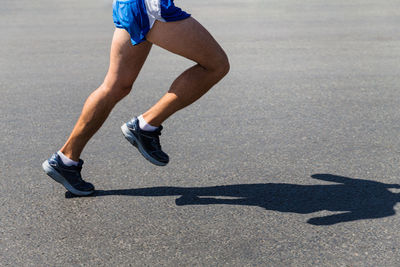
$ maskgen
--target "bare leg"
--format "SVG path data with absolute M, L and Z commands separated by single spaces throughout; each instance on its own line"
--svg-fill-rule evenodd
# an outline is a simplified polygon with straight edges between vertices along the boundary
M 69 138 L 60 151 L 72 160 L 78 161 L 81 153 L 84 147 L 89 140 L 97 131 L 105 121 L 115 104 L 130 92 L 131 88 L 141 69 L 147 57 L 152 45 L 147 41 L 135 46 L 131 44 L 129 34 L 124 30 L 120 29 L 116 29 L 114 35 L 111 48 L 109 69 L 103 84 L 89 96 L 85 103 L 81 114 Z
M 156 104 L 142 115 L 148 123 L 154 126 L 158 126 L 172 114 L 197 100 L 228 73 L 229 69 L 229 63 L 226 54 L 215 40 L 205 28 L 193 18 L 189 18 L 181 21 L 164 23 L 157 21 L 146 37 L 148 41 L 176 54 L 183 56 L 198 63 L 184 72 L 174 81 L 169 90 Z

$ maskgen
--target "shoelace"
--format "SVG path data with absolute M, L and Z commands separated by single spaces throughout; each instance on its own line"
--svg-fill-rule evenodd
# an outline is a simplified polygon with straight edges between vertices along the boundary
M 83 163 L 83 161 L 82 159 L 77 167 L 78 171 L 78 179 L 80 182 L 84 182 L 83 181 L 81 174 L 82 167 Z
M 161 135 L 162 126 L 161 125 L 158 129 L 152 132 L 148 133 L 148 135 L 152 137 L 152 139 L 151 143 L 157 150 L 161 150 L 161 145 L 159 140 L 159 136 Z

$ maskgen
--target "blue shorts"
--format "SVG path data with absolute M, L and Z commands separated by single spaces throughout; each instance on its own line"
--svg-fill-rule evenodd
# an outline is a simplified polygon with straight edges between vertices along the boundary
M 126 30 L 130 35 L 132 44 L 135 45 L 144 41 L 146 35 L 152 27 L 156 19 L 157 20 L 164 22 L 183 20 L 191 16 L 174 5 L 173 0 L 114 0 L 113 5 L 113 18 L 115 26 Z

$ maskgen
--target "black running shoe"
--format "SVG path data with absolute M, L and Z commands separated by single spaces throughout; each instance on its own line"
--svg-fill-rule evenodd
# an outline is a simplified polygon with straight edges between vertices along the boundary
M 162 151 L 159 139 L 159 137 L 161 134 L 162 126 L 158 127 L 158 129 L 154 131 L 145 131 L 140 129 L 138 120 L 135 116 L 132 120 L 122 125 L 121 129 L 125 137 L 131 144 L 135 146 L 144 157 L 152 163 L 159 166 L 163 166 L 167 165 L 169 161 L 169 157 L 166 153 Z
M 81 171 L 83 163 L 83 160 L 79 160 L 78 166 L 68 166 L 64 165 L 61 159 L 57 153 L 55 153 L 47 160 L 43 162 L 42 166 L 45 172 L 53 179 L 57 182 L 62 184 L 67 190 L 76 195 L 83 196 L 92 194 L 94 192 L 94 188 L 93 184 L 84 181 L 81 176 Z

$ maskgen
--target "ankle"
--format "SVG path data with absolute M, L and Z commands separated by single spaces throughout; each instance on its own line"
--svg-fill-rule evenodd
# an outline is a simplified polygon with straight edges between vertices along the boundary
M 70 157 L 66 155 L 60 150 L 60 151 L 57 152 L 57 153 L 59 156 L 64 165 L 69 166 L 78 166 L 79 162 L 79 158 L 78 160 L 74 160 L 70 158 Z
M 144 119 L 143 115 L 139 115 L 141 116 L 138 116 L 139 124 L 140 129 L 146 131 L 155 131 L 158 127 L 159 126 L 154 126 L 150 124 Z

